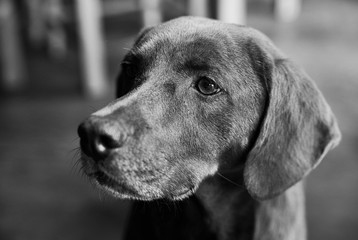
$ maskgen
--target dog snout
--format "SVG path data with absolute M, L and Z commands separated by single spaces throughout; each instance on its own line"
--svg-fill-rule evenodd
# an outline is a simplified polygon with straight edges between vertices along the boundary
M 104 159 L 123 145 L 127 137 L 125 129 L 120 123 L 120 122 L 109 119 L 102 117 L 92 116 L 79 125 L 78 130 L 78 134 L 80 138 L 80 145 L 83 152 L 90 157 L 92 157 L 95 161 L 99 161 Z

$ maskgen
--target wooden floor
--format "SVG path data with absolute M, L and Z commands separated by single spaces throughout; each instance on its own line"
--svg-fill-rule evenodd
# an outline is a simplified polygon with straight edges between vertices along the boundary
M 74 94 L 68 95 L 62 93 L 50 98 L 47 94 L 14 97 L 0 100 L 0 240 L 40 240 L 121 239 L 122 232 L 129 203 L 116 201 L 96 192 L 78 172 L 76 150 L 78 143 L 76 132 L 77 125 L 83 118 L 105 103 L 107 99 L 89 102 Z M 296 23 L 278 25 L 267 15 L 252 13 L 249 17 L 248 24 L 261 30 L 271 37 L 277 45 L 306 69 L 321 89 L 337 116 L 343 135 L 342 144 L 329 154 L 307 180 L 307 214 L 310 240 L 317 240 L 354 240 L 358 239 L 358 46 L 358 1 L 350 0 L 313 0 L 304 2 L 303 15 Z M 110 66 L 116 66 L 123 53 L 123 48 L 133 36 L 125 39 L 111 32 L 108 36 Z M 46 68 L 41 70 L 43 77 L 61 73 L 61 70 L 55 73 Z M 112 67 L 112 74 L 116 71 Z

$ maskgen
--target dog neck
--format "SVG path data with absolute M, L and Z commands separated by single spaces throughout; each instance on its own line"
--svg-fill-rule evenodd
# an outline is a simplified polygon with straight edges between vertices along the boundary
M 253 199 L 248 193 L 242 185 L 236 184 L 220 177 L 213 177 L 206 180 L 198 190 L 196 195 L 199 200 L 208 214 L 210 228 L 217 233 L 217 239 L 223 240 L 234 239 L 238 239 L 242 240 L 251 239 L 259 240 L 260 239 L 275 240 L 279 239 L 300 240 L 306 239 L 305 214 L 302 183 L 299 183 L 292 187 L 282 194 L 272 199 L 259 202 Z
M 253 199 L 244 188 L 234 184 L 220 177 L 210 177 L 204 181 L 194 195 L 181 201 L 173 202 L 162 200 L 147 202 L 135 201 L 129 222 L 126 239 L 136 240 L 137 239 L 153 239 L 164 240 L 168 239 L 177 240 L 187 239 L 224 240 L 302 240 L 306 239 L 306 234 L 302 183 L 298 183 L 279 196 L 272 199 L 260 202 Z
M 195 194 L 207 212 L 209 226 L 213 231 L 217 233 L 217 239 L 223 240 L 230 239 L 250 240 L 253 239 L 254 233 L 255 215 L 255 211 L 257 207 L 257 202 L 252 199 L 244 188 L 235 181 L 236 184 L 230 180 L 217 176 L 206 179 Z

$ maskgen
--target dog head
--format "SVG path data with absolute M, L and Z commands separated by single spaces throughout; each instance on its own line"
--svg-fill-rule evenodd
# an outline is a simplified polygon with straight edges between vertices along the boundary
M 117 99 L 102 109 L 94 113 L 80 125 L 78 131 L 81 139 L 82 159 L 85 173 L 103 188 L 121 198 L 148 200 L 161 198 L 182 199 L 192 194 L 206 177 L 236 166 L 242 166 L 245 185 L 251 195 L 257 199 L 266 199 L 279 194 L 298 181 L 317 165 L 327 151 L 338 143 L 340 135 L 334 116 L 323 97 L 309 77 L 295 66 L 262 34 L 250 28 L 201 18 L 183 17 L 142 31 L 139 35 L 133 47 L 124 58 L 118 80 Z

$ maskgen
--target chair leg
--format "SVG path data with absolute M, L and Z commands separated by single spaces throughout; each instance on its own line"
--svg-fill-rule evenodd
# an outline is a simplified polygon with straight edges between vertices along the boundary
M 80 41 L 82 49 L 81 55 L 82 69 L 84 77 L 84 86 L 85 94 L 90 97 L 98 97 L 103 96 L 108 90 L 105 65 L 105 56 L 103 34 L 101 26 L 101 4 L 100 0 L 76 0 L 76 5 L 79 28 Z
M 151 1 L 145 0 L 139 0 L 140 8 L 142 9 L 143 23 L 143 24 L 145 27 L 158 25 L 158 24 L 162 22 L 162 18 L 161 9 L 160 4 L 161 6 L 161 0 L 149 0 Z
M 218 0 L 218 19 L 225 22 L 232 23 L 241 24 L 245 24 L 246 22 L 246 0 Z
M 0 36 L 0 60 L 2 77 L 3 81 L 2 85 L 5 91 L 15 91 L 21 88 L 24 84 L 25 76 L 26 76 L 23 49 L 20 39 L 19 29 L 16 10 L 14 5 L 14 1 L 10 0 L 0 0 L 0 25 L 2 25 Z
M 291 22 L 295 20 L 299 17 L 301 10 L 301 0 L 275 0 L 274 5 L 274 13 L 277 20 L 283 22 Z
M 190 0 L 189 3 L 189 15 L 196 16 L 204 17 L 208 17 L 209 16 L 208 3 L 209 5 L 208 0 Z

